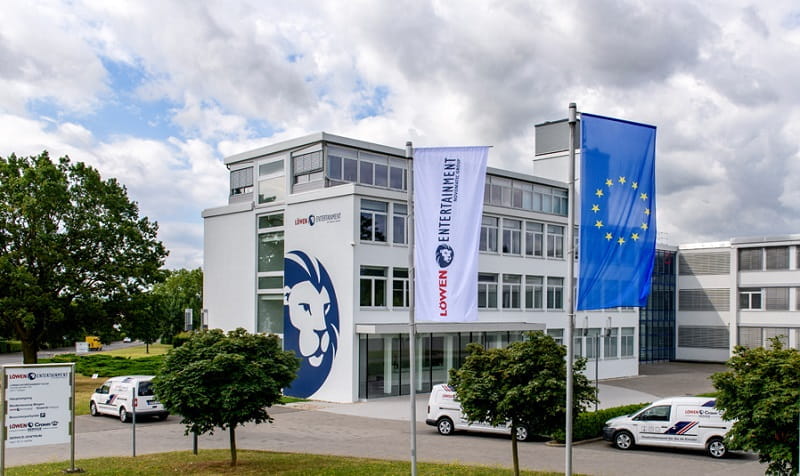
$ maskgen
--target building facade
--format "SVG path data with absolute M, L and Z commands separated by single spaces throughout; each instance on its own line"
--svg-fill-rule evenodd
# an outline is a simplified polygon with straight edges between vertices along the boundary
M 771 338 L 778 337 L 785 346 L 800 348 L 800 235 L 770 237 L 738 238 L 723 242 L 695 244 L 679 246 L 677 336 L 676 359 L 725 362 L 730 357 L 736 345 L 751 347 L 770 346 Z
M 409 228 L 408 185 L 410 164 L 404 150 L 320 132 L 229 157 L 224 160 L 230 171 L 229 204 L 204 211 L 204 306 L 211 328 L 233 329 L 239 326 L 251 332 L 273 332 L 282 337 L 284 348 L 293 350 L 303 361 L 299 377 L 286 392 L 291 395 L 342 402 L 406 394 L 413 383 L 417 392 L 428 392 L 433 384 L 447 382 L 449 369 L 459 367 L 466 355 L 466 345 L 472 341 L 494 348 L 522 338 L 525 331 L 542 330 L 562 341 L 567 317 L 565 306 L 567 186 L 562 182 L 491 168 L 487 169 L 479 250 L 478 321 L 467 323 L 416 323 L 416 362 L 409 363 Z M 612 378 L 637 374 L 639 312 L 632 308 L 586 312 L 576 317 L 575 353 L 599 362 L 587 366 L 588 377 Z M 415 365 L 415 382 L 409 382 L 410 365 Z

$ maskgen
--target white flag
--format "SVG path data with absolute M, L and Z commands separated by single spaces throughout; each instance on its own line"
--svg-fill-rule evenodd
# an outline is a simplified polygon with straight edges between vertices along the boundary
M 420 321 L 460 322 L 477 321 L 477 290 L 478 254 L 481 220 L 488 152 L 488 147 L 416 148 L 413 162 L 414 182 L 415 262 L 415 318 Z

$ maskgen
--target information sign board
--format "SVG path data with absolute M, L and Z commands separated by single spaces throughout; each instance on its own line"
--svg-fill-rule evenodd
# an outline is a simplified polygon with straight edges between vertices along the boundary
M 7 412 L 4 419 L 6 439 L 5 447 L 23 447 L 71 442 L 70 430 L 71 422 L 72 374 L 74 367 L 70 365 L 60 366 L 42 366 L 33 365 L 29 366 L 3 366 L 5 387 L 4 396 Z

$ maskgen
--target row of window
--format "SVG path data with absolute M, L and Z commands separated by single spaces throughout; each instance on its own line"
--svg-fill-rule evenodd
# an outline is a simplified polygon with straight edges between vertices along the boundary
M 795 304 L 794 309 L 800 311 L 800 288 L 780 287 L 771 287 L 767 288 L 739 288 L 739 309 L 744 310 L 751 310 L 786 311 L 790 310 L 790 295 L 793 291 L 795 295 Z
M 563 259 L 564 255 L 564 226 L 517 219 L 505 218 L 483 215 L 482 220 L 479 247 L 479 251 L 496 253 L 502 251 L 503 254 L 521 256 L 558 258 Z
M 564 278 L 510 274 L 478 273 L 478 309 L 496 309 L 563 310 Z M 391 296 L 391 307 L 407 309 L 409 296 L 409 274 L 407 268 L 390 268 L 375 266 L 361 266 L 360 271 L 360 282 L 359 303 L 361 307 L 380 308 L 389 307 L 389 299 Z
M 777 270 L 790 269 L 790 246 L 781 246 L 779 247 L 749 248 L 739 249 L 738 259 L 739 258 L 738 267 L 740 271 L 759 270 Z M 797 257 L 796 261 L 800 267 L 800 247 L 796 248 Z
M 582 357 L 592 360 L 600 356 L 604 359 L 624 358 L 633 357 L 635 349 L 634 344 L 635 331 L 634 327 L 626 327 L 618 328 L 613 327 L 605 329 L 595 328 L 575 329 L 573 336 L 573 356 Z M 558 343 L 563 345 L 564 329 L 548 329 L 547 334 L 554 338 Z
M 536 184 L 526 181 L 491 175 L 487 175 L 484 194 L 484 203 L 488 205 L 495 205 L 529 211 L 541 212 L 563 216 L 568 216 L 568 191 L 563 188 L 553 187 L 541 184 Z

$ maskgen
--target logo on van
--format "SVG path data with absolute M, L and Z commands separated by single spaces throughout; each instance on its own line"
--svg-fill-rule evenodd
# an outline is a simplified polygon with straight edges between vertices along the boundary
M 327 271 L 320 261 L 301 251 L 292 251 L 286 254 L 284 261 L 284 342 L 286 350 L 293 350 L 302 361 L 297 377 L 286 391 L 287 395 L 303 398 L 310 396 L 319 390 L 328 378 L 338 348 L 339 326 L 339 310 L 333 283 Z

